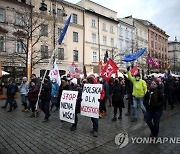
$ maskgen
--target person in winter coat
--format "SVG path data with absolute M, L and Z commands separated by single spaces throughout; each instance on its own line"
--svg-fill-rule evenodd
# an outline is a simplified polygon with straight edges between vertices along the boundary
M 106 80 L 101 77 L 100 76 L 98 84 L 99 83 L 101 83 L 103 86 L 102 90 L 103 90 L 105 95 L 104 99 L 100 100 L 100 105 L 99 109 L 100 111 L 99 118 L 101 118 L 105 116 L 106 114 L 106 104 L 108 103 L 109 99 L 109 85 Z
M 41 110 L 45 113 L 45 117 L 43 121 L 43 122 L 47 122 L 49 118 L 50 115 L 49 110 L 50 103 L 51 97 L 51 92 L 52 86 L 50 81 L 50 77 L 48 76 L 46 76 L 43 83 L 43 80 L 42 83 L 42 87 L 40 95 L 41 105 Z
M 8 111 L 9 112 L 13 111 L 12 110 L 13 105 L 15 109 L 16 106 L 17 108 L 17 104 L 13 104 L 13 103 L 15 99 L 14 97 L 17 91 L 17 87 L 16 83 L 15 83 L 13 78 L 11 77 L 9 78 L 8 78 L 7 93 L 7 100 L 6 100 L 10 105 L 10 107 Z
M 144 120 L 145 118 L 146 112 L 146 108 L 145 108 L 143 103 L 143 99 L 147 91 L 147 86 L 145 81 L 140 78 L 140 74 L 139 73 L 134 76 L 136 77 L 132 77 L 130 70 L 129 72 L 130 68 L 129 66 L 127 69 L 128 72 L 127 72 L 129 80 L 132 82 L 133 86 L 133 93 L 132 91 L 133 99 L 133 109 L 134 119 L 133 117 L 132 122 L 138 121 L 137 120 L 138 115 L 137 106 L 139 102 L 142 111 L 144 115 Z
M 167 92 L 168 104 L 169 104 L 171 108 L 169 109 L 173 110 L 174 108 L 174 96 L 173 98 L 174 94 L 174 81 L 172 76 L 170 75 L 166 81 L 166 88 Z
M 29 89 L 28 92 L 27 97 L 28 95 L 28 100 L 30 104 L 32 112 L 31 116 L 29 117 L 35 117 L 35 106 L 37 102 L 39 90 L 39 87 L 35 84 L 36 83 L 32 81 Z
M 158 87 L 157 83 L 154 81 L 152 81 L 150 90 L 148 90 L 147 94 L 145 96 L 144 101 L 145 99 L 144 103 L 146 107 L 146 122 L 150 129 L 151 133 L 150 137 L 157 137 L 159 132 L 159 124 L 162 113 L 164 100 L 164 95 Z
M 93 130 L 90 131 L 90 133 L 92 133 L 94 137 L 98 137 L 98 118 L 92 118 L 91 116 L 91 120 L 93 124 Z M 90 77 L 87 77 L 87 83 L 92 84 L 97 84 L 97 83 L 96 79 L 92 76 L 88 76 Z M 103 100 L 105 96 L 105 94 L 104 92 L 103 94 L 101 90 L 101 96 L 100 99 Z
M 27 81 L 27 77 L 23 77 L 23 79 L 21 80 L 23 80 L 20 87 L 21 99 L 22 103 L 24 107 L 23 112 L 26 111 L 28 111 L 27 106 L 27 96 L 29 85 Z
M 57 99 L 59 91 L 59 86 L 55 78 L 53 80 L 52 78 L 52 83 L 51 96 L 51 105 L 50 112 L 52 110 L 53 106 L 57 103 Z
M 59 110 L 60 105 L 60 101 L 63 89 L 64 90 L 70 90 L 70 84 L 69 86 L 68 81 L 66 77 L 63 77 L 61 80 L 61 84 L 59 88 L 59 91 L 56 105 L 56 110 L 55 108 L 54 112 Z
M 120 83 L 118 78 L 116 78 L 114 84 L 113 83 L 112 94 L 112 103 L 114 107 L 114 116 L 112 120 L 112 121 L 116 121 L 117 120 L 116 118 L 117 110 L 119 107 L 119 111 L 120 113 L 118 119 L 122 119 L 122 108 L 124 108 L 124 103 L 123 99 L 124 95 L 124 89 L 122 85 Z
M 78 91 L 78 94 L 76 102 L 75 117 L 75 123 L 73 124 L 72 125 L 70 129 L 71 131 L 75 131 L 77 128 L 78 118 L 77 114 L 81 113 L 80 112 L 82 97 L 81 99 L 82 95 L 82 87 L 78 83 L 76 78 L 73 78 L 70 82 L 71 86 L 71 90 L 76 91 Z
M 114 78 L 110 78 L 109 83 L 109 107 L 113 106 L 112 105 L 112 89 L 114 81 Z
M 131 114 L 131 107 L 133 103 L 133 95 L 132 97 L 133 86 L 132 82 L 124 75 L 125 83 L 125 87 L 127 95 L 128 104 L 127 109 L 127 114 L 126 112 L 125 116 L 130 116 Z

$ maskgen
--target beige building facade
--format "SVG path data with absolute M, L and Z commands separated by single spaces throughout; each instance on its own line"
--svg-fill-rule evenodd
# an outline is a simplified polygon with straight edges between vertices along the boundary
M 148 67 L 146 63 L 146 61 L 148 50 L 148 27 L 144 25 L 144 24 L 139 21 L 141 20 L 131 17 L 133 16 L 129 16 L 121 19 L 122 21 L 127 23 L 135 27 L 135 38 L 132 51 L 133 51 L 133 53 L 137 52 L 138 50 L 142 48 L 146 48 L 147 50 L 147 52 L 142 55 L 138 60 L 134 62 L 134 65 L 138 65 L 140 69 L 141 71 L 142 69 L 142 74 L 147 74 L 147 71 Z
M 25 25 L 23 24 L 22 19 L 21 17 L 22 13 L 26 12 L 26 14 L 29 14 L 31 8 L 29 4 L 20 1 L 14 0 L 9 1 L 5 0 L 0 0 L 0 58 L 2 65 L 2 69 L 8 72 L 13 76 L 15 77 L 15 75 L 20 76 L 24 75 L 24 72 L 26 72 L 26 67 L 24 61 L 26 54 L 23 50 L 24 45 L 22 45 L 22 41 L 25 44 L 26 33 L 22 30 Z
M 84 16 L 85 22 L 85 44 L 84 63 L 88 72 L 94 72 L 99 73 L 99 72 L 98 68 L 97 70 L 99 61 L 103 61 L 106 51 L 108 51 L 108 55 L 111 59 L 118 51 L 117 44 L 118 21 L 116 20 L 117 18 L 117 12 L 116 12 L 89 0 L 81 0 L 81 1 L 76 4 L 79 5 L 85 9 L 85 18 Z
M 61 2 L 57 1 L 55 4 L 55 10 L 56 14 L 54 18 L 53 15 L 53 5 L 51 0 L 47 0 L 49 1 L 46 1 L 47 6 L 47 10 L 46 12 L 41 12 L 39 11 L 39 7 L 40 6 L 36 5 L 35 10 L 41 14 L 42 13 L 42 17 L 48 27 L 48 35 L 43 37 L 44 41 L 39 43 L 35 46 L 35 48 L 41 50 L 41 47 L 44 46 L 48 47 L 48 59 L 46 60 L 42 60 L 41 64 L 35 69 L 32 71 L 35 73 L 41 75 L 45 72 L 43 70 L 47 68 L 47 64 L 51 56 L 54 49 L 54 45 L 53 41 L 54 37 L 53 35 L 54 27 L 54 19 L 55 19 L 55 37 L 56 57 L 56 62 L 60 71 L 61 76 L 62 75 L 67 74 L 70 66 L 71 65 L 73 61 L 78 67 L 83 68 L 83 63 L 84 43 L 84 20 L 83 18 L 84 14 L 84 10 L 83 8 L 79 6 L 65 1 Z M 73 15 L 71 17 L 71 21 L 66 34 L 63 41 L 61 45 L 58 44 L 58 38 L 66 20 L 69 16 L 69 15 Z M 65 15 L 67 16 L 63 16 L 63 12 Z M 38 0 L 36 0 L 37 2 L 38 4 Z

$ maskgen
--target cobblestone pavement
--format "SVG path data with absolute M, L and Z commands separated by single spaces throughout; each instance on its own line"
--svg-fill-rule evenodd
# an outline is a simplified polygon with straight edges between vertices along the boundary
M 99 136 L 96 138 L 92 136 L 89 132 L 92 128 L 92 124 L 90 118 L 81 116 L 79 114 L 79 121 L 77 130 L 72 133 L 69 129 L 72 124 L 65 122 L 61 122 L 59 119 L 59 113 L 52 111 L 50 119 L 48 123 L 42 123 L 44 115 L 42 112 L 38 118 L 30 118 L 30 113 L 21 112 L 22 107 L 19 99 L 18 101 L 19 107 L 14 111 L 10 113 L 3 109 L 0 109 L 0 154 L 13 154 L 17 153 L 22 154 L 31 154 L 35 153 L 40 154 L 52 154 L 56 153 L 59 154 L 63 153 L 74 154 L 82 153 L 91 154 L 111 154 L 131 153 L 135 154 L 139 153 L 148 154 L 150 153 L 155 154 L 161 153 L 180 154 L 180 148 L 179 144 L 134 144 L 130 143 L 125 147 L 121 149 L 117 147 L 114 141 L 116 135 L 124 130 L 128 133 L 129 137 L 148 137 L 150 133 L 149 129 L 145 123 L 142 119 L 142 113 L 139 109 L 139 117 L 138 122 L 132 123 L 130 117 L 124 116 L 126 109 L 123 109 L 123 115 L 122 120 L 117 120 L 116 122 L 112 122 L 111 119 L 113 115 L 113 107 L 107 107 L 108 113 L 104 118 L 99 120 Z M 175 109 L 173 111 L 171 110 L 164 111 L 161 121 L 160 128 L 160 136 L 169 137 L 175 137 L 180 136 L 180 105 L 176 105 Z M 0 100 L 0 106 L 4 105 L 4 100 Z

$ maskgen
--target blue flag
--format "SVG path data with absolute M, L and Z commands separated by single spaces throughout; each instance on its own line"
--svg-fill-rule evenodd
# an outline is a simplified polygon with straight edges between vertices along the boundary
M 122 61 L 129 62 L 136 60 L 146 51 L 146 48 L 141 48 L 143 49 L 140 49 L 137 53 L 131 54 L 126 55 L 122 60 Z
M 66 21 L 63 29 L 61 32 L 58 40 L 59 44 L 61 44 L 63 40 L 66 33 L 68 27 L 70 23 L 71 18 L 71 14 Z

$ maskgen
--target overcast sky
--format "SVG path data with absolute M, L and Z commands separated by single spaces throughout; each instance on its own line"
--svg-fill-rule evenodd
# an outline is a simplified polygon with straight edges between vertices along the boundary
M 179 42 L 180 40 L 180 0 L 92 0 L 92 1 L 109 8 L 117 12 L 118 12 L 118 18 L 120 18 L 131 15 L 136 18 L 145 19 L 153 23 L 165 31 L 170 36 L 169 40 L 173 41 L 176 35 Z M 81 0 L 65 0 L 72 3 L 76 3 Z

